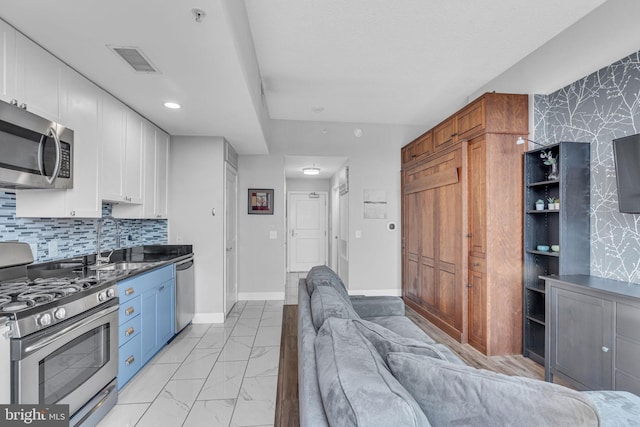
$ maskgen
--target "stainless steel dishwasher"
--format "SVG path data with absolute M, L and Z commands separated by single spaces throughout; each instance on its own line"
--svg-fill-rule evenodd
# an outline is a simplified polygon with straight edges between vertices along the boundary
M 177 334 L 192 321 L 195 313 L 194 270 L 194 265 L 193 254 L 187 258 L 179 261 L 175 264 L 176 272 L 176 320 L 175 329 Z

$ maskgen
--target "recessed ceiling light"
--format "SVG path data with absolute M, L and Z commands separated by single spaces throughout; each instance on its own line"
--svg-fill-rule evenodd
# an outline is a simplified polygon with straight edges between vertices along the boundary
M 177 103 L 173 102 L 165 102 L 164 105 L 166 108 L 173 109 L 180 109 L 181 107 L 181 105 Z
M 311 167 L 307 168 L 303 168 L 303 173 L 306 175 L 317 175 L 320 173 L 320 169 L 315 167 Z

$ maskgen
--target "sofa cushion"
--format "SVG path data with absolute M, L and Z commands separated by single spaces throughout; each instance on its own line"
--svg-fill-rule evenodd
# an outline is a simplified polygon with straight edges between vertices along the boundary
M 433 344 L 436 342 L 406 316 L 378 316 L 365 319 L 382 326 L 404 337 L 414 339 L 429 344 Z
M 327 318 L 334 317 L 346 319 L 355 319 L 360 318 L 350 305 L 346 304 L 343 297 L 333 287 L 323 286 L 318 286 L 311 296 L 311 304 L 312 318 L 315 329 L 318 330 L 323 324 Z
M 335 288 L 350 305 L 351 303 L 348 293 L 344 284 L 341 279 L 332 269 L 325 265 L 320 266 L 314 266 L 308 273 L 306 279 L 308 293 L 312 296 L 316 287 L 321 286 L 329 286 Z
M 405 304 L 401 298 L 392 296 L 349 296 L 353 307 L 359 315 L 363 318 L 383 316 L 405 316 Z
M 615 427 L 640 426 L 640 397 L 632 393 L 620 391 L 586 391 L 582 393 L 587 395 L 596 407 L 601 421 L 601 427 Z
M 355 319 L 351 321 L 359 332 L 374 345 L 376 349 L 384 361 L 390 352 L 401 352 L 419 354 L 464 365 L 465 363 L 445 346 L 441 345 L 430 344 L 410 338 L 406 338 L 380 325 L 364 320 Z
M 384 362 L 372 346 L 356 329 L 351 322 L 333 318 L 328 318 L 318 333 L 315 344 L 318 379 L 323 403 L 330 426 L 357 426 L 361 427 L 372 426 L 430 426 L 429 422 L 415 400 L 398 382 L 388 370 Z
M 508 376 L 466 366 L 462 366 L 425 356 L 405 353 L 390 353 L 387 359 L 388 364 L 394 376 L 414 397 L 434 425 L 441 426 L 487 426 L 491 425 L 524 427 L 531 426 L 598 426 L 599 420 L 596 408 L 586 396 L 576 391 L 557 385 L 525 378 Z

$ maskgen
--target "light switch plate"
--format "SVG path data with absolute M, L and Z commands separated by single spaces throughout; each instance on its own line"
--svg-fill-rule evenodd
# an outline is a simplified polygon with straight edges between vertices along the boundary
M 274 240 L 278 239 L 277 238 L 277 230 L 271 230 L 269 233 L 269 239 Z

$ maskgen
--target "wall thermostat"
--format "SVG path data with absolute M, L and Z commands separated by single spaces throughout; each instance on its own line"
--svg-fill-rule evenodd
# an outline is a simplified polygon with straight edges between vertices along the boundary
M 391 231 L 395 230 L 396 226 L 395 223 L 391 222 L 390 222 L 388 223 L 387 224 L 387 228 L 390 232 Z

